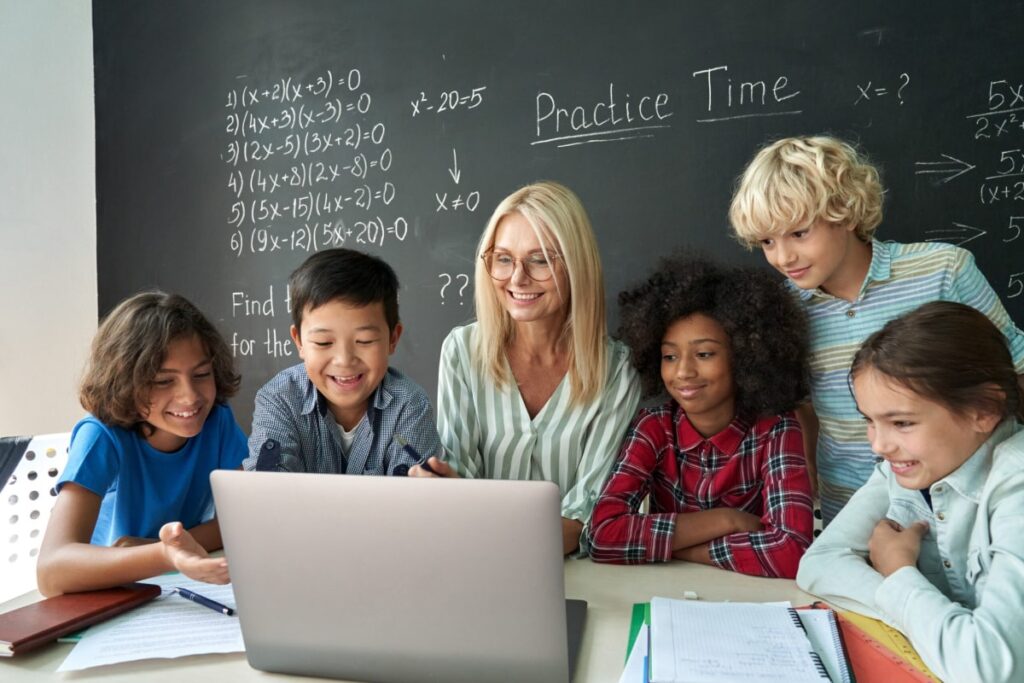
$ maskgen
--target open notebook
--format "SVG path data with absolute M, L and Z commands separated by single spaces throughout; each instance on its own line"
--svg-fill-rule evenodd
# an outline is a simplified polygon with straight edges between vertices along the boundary
M 796 610 L 780 604 L 699 602 L 654 598 L 651 602 L 650 651 L 650 683 L 716 683 L 722 681 L 752 680 L 783 683 L 820 683 L 824 681 L 851 681 L 834 617 L 826 610 L 812 611 L 802 619 Z

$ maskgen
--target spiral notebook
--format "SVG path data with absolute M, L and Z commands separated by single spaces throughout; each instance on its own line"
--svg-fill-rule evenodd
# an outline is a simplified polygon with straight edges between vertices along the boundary
M 814 609 L 798 609 L 798 615 L 814 650 L 819 656 L 833 683 L 856 683 L 850 660 L 840 628 L 836 612 L 826 607 L 821 608 L 816 605 Z
M 827 667 L 808 636 L 808 631 L 796 610 L 779 604 L 701 602 L 653 598 L 651 602 L 650 653 L 650 683 L 718 683 L 722 681 L 756 680 L 763 683 L 819 683 L 832 680 Z M 837 634 L 833 642 L 829 626 L 818 617 L 810 617 L 819 649 L 841 647 Z M 839 671 L 846 667 L 841 655 L 829 658 Z

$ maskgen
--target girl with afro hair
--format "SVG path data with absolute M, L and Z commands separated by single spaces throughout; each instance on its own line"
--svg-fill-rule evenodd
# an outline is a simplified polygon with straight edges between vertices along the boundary
M 802 310 L 769 274 L 758 269 L 720 266 L 679 252 L 664 261 L 644 284 L 620 294 L 621 322 L 618 336 L 629 345 L 647 397 L 667 394 L 668 402 L 640 411 L 628 431 L 615 466 L 596 505 L 590 524 L 591 555 L 595 561 L 633 564 L 680 559 L 708 564 L 750 575 L 793 578 L 813 534 L 812 500 L 800 426 L 792 410 L 808 394 L 805 370 L 807 327 Z M 650 513 L 640 513 L 640 504 L 650 495 Z

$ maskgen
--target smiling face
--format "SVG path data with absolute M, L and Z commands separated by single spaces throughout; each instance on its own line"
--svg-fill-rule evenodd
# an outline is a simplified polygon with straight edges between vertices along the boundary
M 874 452 L 889 462 L 898 483 L 907 489 L 924 489 L 956 470 L 983 444 L 999 421 L 999 417 L 975 412 L 965 415 L 955 414 L 943 405 L 927 399 L 894 381 L 871 366 L 855 375 L 853 386 L 858 408 L 867 421 L 869 441 Z
M 543 248 L 534 229 L 523 215 L 517 212 L 512 212 L 501 219 L 496 228 L 491 259 L 507 262 L 514 260 L 512 274 L 508 279 L 498 280 L 491 278 L 498 300 L 516 323 L 530 323 L 542 321 L 559 325 L 564 321 L 568 311 L 569 283 L 564 263 L 552 246 L 555 242 L 549 238 Z M 535 275 L 546 271 L 549 276 L 546 280 L 533 279 L 526 270 L 525 262 L 530 262 Z
M 867 273 L 866 267 L 870 262 L 870 256 L 864 264 L 862 250 L 867 249 L 867 245 L 856 237 L 854 226 L 840 226 L 819 220 L 805 226 L 792 228 L 777 235 L 771 235 L 760 240 L 760 245 L 768 262 L 800 288 L 808 290 L 819 287 L 836 296 L 842 296 L 852 290 L 855 297 Z
M 307 307 L 303 314 L 301 333 L 292 325 L 291 334 L 310 379 L 327 401 L 336 421 L 349 431 L 355 427 L 366 413 L 369 399 L 387 372 L 389 356 L 395 349 L 402 330 L 400 322 L 390 333 L 385 316 L 383 304 L 379 302 L 361 306 L 336 299 L 315 308 Z
M 211 359 L 205 346 L 196 334 L 186 337 L 181 337 L 170 342 L 160 368 L 151 383 L 147 403 L 137 406 L 139 413 L 154 430 L 144 438 L 150 445 L 160 451 L 172 452 L 181 448 L 188 439 L 199 434 L 215 402 L 217 392 Z
M 695 428 L 705 437 L 712 436 L 728 426 L 735 416 L 735 390 L 733 380 L 729 337 L 720 324 L 712 318 L 703 314 L 697 313 L 676 320 L 670 325 L 663 336 L 661 348 L 661 376 L 667 391 L 680 405 Z

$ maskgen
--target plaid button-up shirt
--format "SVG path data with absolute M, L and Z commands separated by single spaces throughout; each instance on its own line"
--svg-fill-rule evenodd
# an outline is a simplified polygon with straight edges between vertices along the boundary
M 685 523 L 685 513 L 724 507 L 735 508 L 761 517 L 762 531 L 730 534 L 710 541 L 709 554 L 716 566 L 746 574 L 794 578 L 801 557 L 811 541 L 813 521 L 809 478 L 806 470 L 800 426 L 792 412 L 751 421 L 738 416 L 722 431 L 706 439 L 695 429 L 674 401 L 656 408 L 641 410 L 629 430 L 613 471 L 594 510 L 590 526 L 593 559 L 606 562 L 639 563 L 671 560 L 676 523 Z M 650 514 L 639 514 L 640 504 L 650 494 Z

